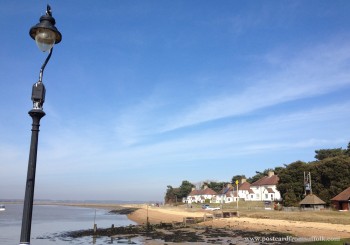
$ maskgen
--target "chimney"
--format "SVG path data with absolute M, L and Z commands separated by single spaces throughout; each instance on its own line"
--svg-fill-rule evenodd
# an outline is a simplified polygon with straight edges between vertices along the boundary
M 206 186 L 205 184 L 203 188 L 204 190 L 208 188 L 207 184 Z
M 270 177 L 274 175 L 274 171 L 269 171 L 268 173 L 268 177 Z
M 246 180 L 247 179 L 243 178 L 240 180 L 241 184 L 242 184 L 246 182 Z
M 230 183 L 228 183 L 226 187 L 228 188 L 232 188 L 232 184 Z
M 194 188 L 193 186 L 191 190 L 193 191 L 196 190 L 195 186 Z

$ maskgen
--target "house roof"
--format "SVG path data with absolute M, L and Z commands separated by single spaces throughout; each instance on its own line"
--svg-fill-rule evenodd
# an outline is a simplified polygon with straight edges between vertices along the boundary
M 234 186 L 224 187 L 220 192 L 219 194 L 221 195 L 225 195 L 226 193 L 226 195 L 230 192 L 235 191 L 237 190 L 237 186 L 236 185 Z M 246 182 L 239 184 L 239 185 L 238 189 L 241 190 L 245 190 L 249 191 L 250 190 L 250 186 L 251 184 L 247 182 Z
M 350 187 L 349 187 L 331 199 L 331 201 L 349 201 L 350 199 Z
M 217 195 L 217 193 L 213 190 L 211 188 L 207 188 L 202 190 L 202 195 Z
M 239 185 L 239 190 L 250 190 L 250 186 L 251 184 L 247 182 L 245 182 Z
M 188 195 L 188 196 L 203 195 L 217 195 L 217 193 L 213 190 L 210 188 L 205 188 L 207 189 L 196 190 L 192 190 Z
M 234 187 L 224 187 L 220 192 L 220 194 L 226 194 L 234 189 L 232 188 Z
M 271 188 L 267 188 L 268 193 L 275 193 L 273 189 Z
M 315 195 L 314 194 L 310 194 L 308 195 L 300 202 L 298 203 L 301 205 L 310 205 L 325 204 L 325 202 Z
M 274 175 L 270 176 L 265 176 L 262 178 L 251 184 L 251 186 L 256 186 L 273 185 L 277 185 L 278 181 L 279 181 L 279 177 L 277 175 Z
M 200 192 L 200 190 L 193 190 L 187 195 L 190 196 L 201 195 Z

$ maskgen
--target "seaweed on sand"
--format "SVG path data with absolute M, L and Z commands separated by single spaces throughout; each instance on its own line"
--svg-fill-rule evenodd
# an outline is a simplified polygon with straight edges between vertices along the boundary
M 139 209 L 140 208 L 126 208 L 123 207 L 119 208 L 109 211 L 110 214 L 115 214 L 126 215 L 130 214 Z
M 237 241 L 249 241 L 249 244 L 259 244 L 261 243 L 247 238 L 264 237 L 268 236 L 273 237 L 285 237 L 289 235 L 275 232 L 270 232 L 266 233 L 249 231 L 233 230 L 228 230 L 223 228 L 201 227 L 166 227 L 161 224 L 154 224 L 156 225 L 143 226 L 133 225 L 122 227 L 117 227 L 101 229 L 102 228 L 97 229 L 95 233 L 93 229 L 67 232 L 60 235 L 61 238 L 77 238 L 86 236 L 99 237 L 105 236 L 110 237 L 118 237 L 126 235 L 130 237 L 144 237 L 152 239 L 162 240 L 165 242 L 173 242 L 177 243 L 190 242 L 206 243 L 225 244 L 233 244 Z M 267 242 L 265 243 L 274 244 L 286 244 L 286 240 L 282 243 L 275 242 Z

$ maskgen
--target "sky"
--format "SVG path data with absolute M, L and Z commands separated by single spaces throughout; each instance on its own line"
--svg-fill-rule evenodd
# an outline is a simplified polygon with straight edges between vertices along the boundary
M 162 201 L 168 185 L 178 187 L 184 179 L 196 184 L 204 180 L 229 181 L 235 175 L 254 176 L 256 172 L 301 160 L 307 162 L 315 160 L 315 149 L 347 148 L 350 132 L 350 1 L 276 1 L 143 0 L 65 1 L 34 1 L 2 0 L 0 4 L 0 27 L 2 31 L 0 50 L 0 77 L 2 113 L 0 113 L 0 199 L 23 199 L 27 172 L 32 120 L 27 112 L 32 109 L 31 94 L 32 85 L 38 81 L 39 70 L 47 55 L 39 50 L 29 35 L 29 29 L 37 23 L 46 10 L 46 4 L 50 3 L 57 27 L 62 34 L 62 42 L 54 46 L 52 57 L 44 72 L 43 81 L 46 87 L 45 116 L 41 121 L 36 174 L 35 199 L 88 200 Z

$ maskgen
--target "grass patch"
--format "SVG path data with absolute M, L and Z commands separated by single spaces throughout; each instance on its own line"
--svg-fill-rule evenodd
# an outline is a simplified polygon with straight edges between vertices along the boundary
M 238 210 L 241 217 L 258 218 L 262 218 L 277 219 L 293 221 L 315 222 L 337 224 L 350 225 L 350 212 L 342 212 L 330 210 L 314 211 L 277 211 L 273 210 L 273 205 L 269 206 L 270 210 L 265 210 L 265 206 L 264 202 L 256 202 L 240 201 Z M 223 210 L 236 210 L 236 202 L 231 203 L 220 204 L 216 203 L 211 203 L 210 206 L 215 207 L 219 207 Z M 192 211 L 201 210 L 202 204 L 192 204 Z M 184 204 L 183 207 L 187 207 Z

